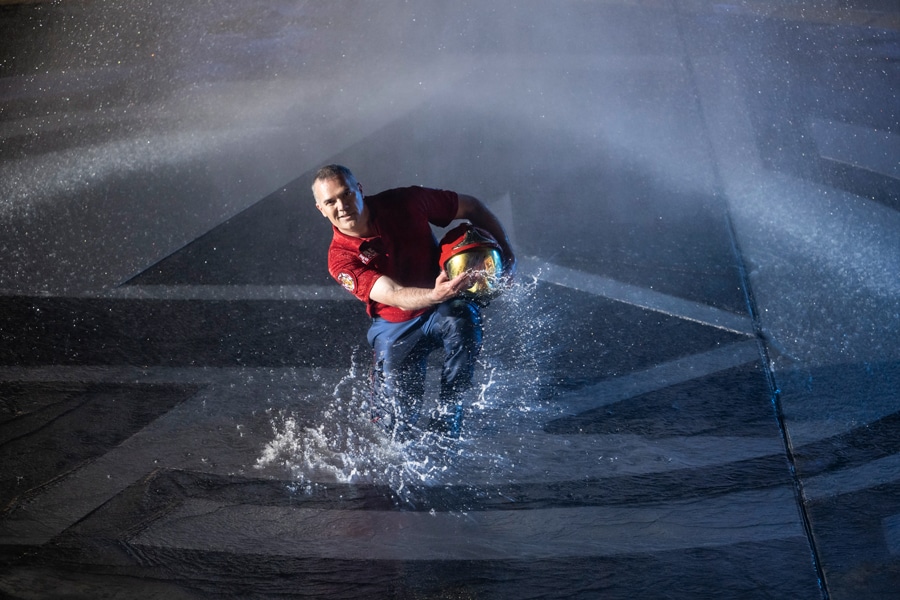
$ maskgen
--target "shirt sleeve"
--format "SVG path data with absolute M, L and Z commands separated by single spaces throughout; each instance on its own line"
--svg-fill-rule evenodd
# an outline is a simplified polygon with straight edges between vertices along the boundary
M 381 274 L 373 269 L 365 266 L 359 260 L 349 256 L 333 256 L 329 262 L 329 271 L 333 278 L 344 288 L 365 303 L 370 303 L 369 295 L 374 284 Z
M 359 258 L 358 253 L 346 248 L 337 247 L 333 244 L 328 254 L 328 271 L 335 280 L 346 290 L 364 302 L 369 303 L 369 293 L 380 275 L 375 269 L 365 264 Z

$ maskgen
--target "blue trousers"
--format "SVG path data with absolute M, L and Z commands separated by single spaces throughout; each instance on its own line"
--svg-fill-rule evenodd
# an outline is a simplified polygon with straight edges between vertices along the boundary
M 460 419 L 464 393 L 471 388 L 476 360 L 481 348 L 483 336 L 480 308 L 472 302 L 462 299 L 455 299 L 439 305 L 432 311 L 412 320 L 396 323 L 379 318 L 374 318 L 367 337 L 374 350 L 373 384 L 376 410 L 388 411 L 391 423 L 386 425 L 394 429 L 398 424 L 415 425 L 419 418 L 424 396 L 428 356 L 435 350 L 443 349 L 443 363 L 440 383 L 439 410 L 456 414 Z M 373 415 L 373 420 L 378 420 L 378 415 Z

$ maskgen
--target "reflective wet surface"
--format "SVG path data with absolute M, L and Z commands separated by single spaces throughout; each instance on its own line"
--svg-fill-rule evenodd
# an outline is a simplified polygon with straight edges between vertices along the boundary
M 0 594 L 12 598 L 893 598 L 900 587 L 900 253 L 898 249 L 898 12 L 889 3 L 825 7 L 809 3 L 581 2 L 435 6 L 284 2 L 190 2 L 169 8 L 71 3 L 2 3 L 3 50 L 0 275 Z M 482 198 L 508 227 L 521 259 L 517 284 L 485 309 L 485 343 L 460 440 L 427 433 L 398 444 L 369 422 L 364 307 L 328 278 L 324 258 L 331 231 L 314 208 L 309 187 L 313 169 L 327 161 L 348 164 L 369 192 L 409 183 L 453 189 Z

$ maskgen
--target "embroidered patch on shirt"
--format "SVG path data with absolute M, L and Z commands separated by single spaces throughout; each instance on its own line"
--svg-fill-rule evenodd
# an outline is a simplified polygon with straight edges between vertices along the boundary
M 359 259 L 366 265 L 372 260 L 378 256 L 378 252 L 373 248 L 369 247 L 361 251 L 359 255 Z
M 340 272 L 337 277 L 338 282 L 346 289 L 352 293 L 355 289 L 355 279 L 348 273 Z

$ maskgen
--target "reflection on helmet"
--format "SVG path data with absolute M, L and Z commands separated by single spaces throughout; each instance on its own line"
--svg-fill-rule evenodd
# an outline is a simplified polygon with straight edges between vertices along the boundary
M 484 306 L 501 292 L 502 259 L 498 243 L 489 233 L 468 223 L 456 227 L 445 235 L 441 244 L 441 263 L 448 277 L 453 278 L 464 272 L 469 272 L 475 276 L 474 284 L 463 293 Z

